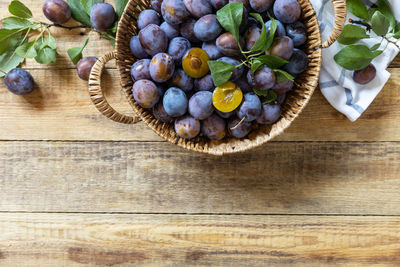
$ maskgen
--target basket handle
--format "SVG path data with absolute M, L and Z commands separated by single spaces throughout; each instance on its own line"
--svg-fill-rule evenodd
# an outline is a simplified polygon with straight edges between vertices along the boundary
M 127 124 L 134 124 L 140 121 L 140 118 L 136 116 L 134 117 L 121 114 L 112 108 L 106 99 L 103 93 L 101 86 L 101 76 L 103 72 L 106 63 L 112 59 L 116 58 L 116 54 L 113 52 L 109 52 L 97 60 L 91 71 L 89 81 L 89 92 L 90 98 L 98 111 L 106 117 L 116 122 Z
M 333 30 L 329 38 L 322 44 L 322 48 L 327 48 L 331 46 L 338 38 L 342 32 L 346 21 L 347 10 L 346 5 L 346 0 L 332 0 L 332 3 L 334 7 L 334 11 L 335 21 Z

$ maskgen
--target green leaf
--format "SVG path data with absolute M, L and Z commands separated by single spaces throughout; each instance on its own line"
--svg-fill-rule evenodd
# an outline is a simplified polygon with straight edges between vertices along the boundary
M 279 57 L 271 55 L 264 55 L 257 58 L 268 67 L 272 69 L 275 69 L 280 67 L 289 62 Z
M 20 42 L 21 34 L 17 29 L 0 29 L 0 54 L 2 54 L 8 50 L 12 49 L 13 48 Z
M 263 90 L 263 91 L 253 88 L 254 93 L 259 96 L 261 97 L 262 104 L 268 104 L 273 102 L 276 101 L 277 97 L 277 94 L 272 90 Z
M 265 45 L 265 51 L 269 49 L 271 46 L 274 40 L 275 34 L 277 27 L 277 25 L 276 20 L 271 17 L 272 18 L 270 18 L 272 22 L 271 23 L 269 35 L 267 39 L 267 41 Z
M 28 27 L 31 25 L 32 25 L 30 21 L 22 18 L 14 17 L 9 17 L 2 20 L 2 24 L 4 29 L 23 29 Z
M 0 55 L 0 70 L 5 72 L 6 73 L 15 68 L 24 61 L 24 58 L 18 55 L 13 51 L 8 51 Z M 6 75 L 2 72 L 0 72 L 0 77 L 2 77 Z
M 119 18 L 121 18 L 121 17 L 126 6 L 129 0 L 115 0 L 116 12 Z
M 386 0 L 378 0 L 377 5 L 378 3 L 378 10 L 388 19 L 390 24 L 394 29 L 396 22 L 392 9 L 391 4 Z
M 393 37 L 397 39 L 400 39 L 400 23 L 399 23 L 395 26 L 394 31 L 394 35 Z
M 374 45 L 370 48 L 371 51 L 378 50 L 376 49 L 380 48 L 381 44 L 379 43 L 378 43 Z
M 102 33 L 102 37 L 106 39 L 110 40 L 111 43 L 114 48 L 115 48 L 115 41 L 116 41 L 114 36 L 108 33 L 104 33 L 103 35 Z
M 77 21 L 89 26 L 91 26 L 90 18 L 83 7 L 81 1 L 79 0 L 67 0 L 67 2 L 71 10 L 72 17 Z
M 50 37 L 49 35 L 46 39 L 46 45 L 53 49 L 56 49 L 57 45 L 56 46 L 56 41 L 54 37 L 50 35 Z
M 274 70 L 276 74 L 276 76 L 277 82 L 281 82 L 291 80 L 289 81 L 294 81 L 294 77 L 285 71 L 284 71 L 280 69 L 274 69 Z
M 51 62 L 56 62 L 56 54 L 57 56 L 56 50 L 46 46 L 43 49 L 39 50 L 37 55 L 35 58 L 36 61 L 41 64 L 48 64 Z
M 34 46 L 35 41 L 32 41 L 28 43 L 25 43 L 17 48 L 15 51 L 17 54 L 19 56 L 23 58 L 34 58 L 37 56 L 37 52 Z
M 335 62 L 344 68 L 350 70 L 359 70 L 364 68 L 370 64 L 372 60 L 383 52 L 382 50 L 371 51 L 367 46 L 363 45 L 350 45 L 345 47 L 337 53 L 334 57 Z
M 347 0 L 346 2 L 348 10 L 353 14 L 356 16 L 365 20 L 368 20 L 368 13 L 366 5 L 364 4 L 362 0 Z
M 272 90 L 268 90 L 269 94 L 266 96 L 262 98 L 262 103 L 263 105 L 272 103 L 276 101 L 278 96 L 276 92 Z
M 35 46 L 36 50 L 40 50 L 46 47 L 48 47 L 52 49 L 56 49 L 56 42 L 55 38 L 51 36 L 45 37 L 42 36 L 35 44 Z
M 234 36 L 235 40 L 239 43 L 239 28 L 241 24 L 243 15 L 244 9 L 243 3 L 239 2 L 234 2 L 236 3 L 231 3 L 225 6 L 217 12 L 217 18 L 222 27 L 227 31 L 229 31 Z
M 368 10 L 368 14 L 369 20 L 371 20 L 373 15 L 374 15 L 374 13 L 379 9 L 377 8 L 372 8 Z
M 346 45 L 352 44 L 358 41 L 363 38 L 366 38 L 371 37 L 367 34 L 365 29 L 359 26 L 348 24 L 346 24 L 341 34 L 338 39 L 338 43 Z
M 103 0 L 80 0 L 83 7 L 86 13 L 90 16 L 90 12 L 93 5 L 99 2 L 103 2 Z
M 15 16 L 22 18 L 32 18 L 32 12 L 21 2 L 17 0 L 13 0 L 10 4 L 8 9 L 10 13 L 14 15 Z
M 72 62 L 73 62 L 75 66 L 82 57 L 82 52 L 88 43 L 89 38 L 87 38 L 84 43 L 81 47 L 70 48 L 67 52 Z
M 252 73 L 254 73 L 264 64 L 260 61 L 262 60 L 260 60 L 256 58 L 257 59 L 254 59 L 252 63 L 251 68 Z
M 208 61 L 208 63 L 214 82 L 215 86 L 219 86 L 223 84 L 228 81 L 231 77 L 233 72 L 233 70 L 237 67 L 221 61 Z
M 262 31 L 259 38 L 258 39 L 253 46 L 250 51 L 253 52 L 257 51 L 264 52 L 266 51 L 264 50 L 267 40 L 267 34 L 265 25 L 263 20 L 260 14 L 256 13 L 251 13 L 250 15 L 256 19 L 261 23 L 262 27 Z
M 389 29 L 390 23 L 388 19 L 379 11 L 376 11 L 372 17 L 371 21 L 371 25 L 374 32 L 379 36 L 383 36 L 387 34 Z

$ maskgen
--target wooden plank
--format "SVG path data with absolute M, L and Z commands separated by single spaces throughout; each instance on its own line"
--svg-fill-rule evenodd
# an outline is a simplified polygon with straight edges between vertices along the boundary
M 400 215 L 400 143 L 345 143 L 275 142 L 253 151 L 241 154 L 217 157 L 189 152 L 168 143 L 146 142 L 135 143 L 125 142 L 0 142 L 0 193 L 0 211 L 105 212 L 178 213 L 302 214 L 357 214 Z
M 399 217 L 342 217 L 304 216 L 208 216 L 154 215 L 103 215 L 43 214 L 0 214 L 0 266 L 107 266 L 111 265 L 126 266 L 300 266 L 366 266 L 372 264 L 383 266 L 398 266 L 400 262 L 400 235 L 399 231 L 400 221 Z
M 38 91 L 31 95 L 23 97 L 13 95 L 4 88 L 4 84 L 0 82 L 0 120 L 2 124 L 0 128 L 0 140 L 87 140 L 160 141 L 162 140 L 142 123 L 135 125 L 121 125 L 104 118 L 94 107 L 88 97 L 86 83 L 77 78 L 75 70 L 36 70 L 30 70 L 36 80 Z M 284 134 L 277 138 L 278 141 L 400 141 L 400 125 L 395 122 L 400 120 L 400 69 L 391 69 L 393 76 L 381 93 L 362 117 L 357 122 L 352 123 L 341 114 L 332 108 L 318 89 L 303 113 Z M 119 89 L 119 76 L 116 70 L 111 69 L 106 72 L 103 80 L 109 102 L 120 112 L 133 115 L 132 109 Z
M 114 122 L 106 118 L 97 111 L 89 98 L 86 81 L 79 80 L 75 70 L 32 70 L 31 73 L 35 78 L 37 89 L 33 94 L 23 97 L 14 95 L 8 92 L 1 82 L 0 99 L 0 119 L 1 123 L 0 132 L 0 139 L 13 140 L 128 140 L 162 140 L 142 122 L 137 125 L 125 125 Z M 103 85 L 108 99 L 111 104 L 116 106 L 119 111 L 129 115 L 135 114 L 126 100 L 125 96 L 119 89 L 119 79 L 116 70 L 105 71 Z

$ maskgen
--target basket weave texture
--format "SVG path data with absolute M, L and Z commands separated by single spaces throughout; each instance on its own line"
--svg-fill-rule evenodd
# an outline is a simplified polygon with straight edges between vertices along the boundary
M 317 85 L 321 66 L 322 47 L 327 47 L 337 39 L 343 27 L 346 11 L 345 0 L 332 0 L 335 8 L 336 27 L 330 38 L 322 45 L 319 24 L 314 10 L 308 0 L 298 0 L 302 9 L 302 22 L 306 25 L 308 38 L 303 51 L 308 55 L 309 63 L 307 70 L 296 78 L 296 86 L 282 106 L 282 115 L 279 121 L 272 125 L 258 126 L 250 133 L 248 137 L 243 139 L 227 138 L 221 141 L 211 141 L 202 136 L 189 140 L 179 138 L 175 133 L 173 124 L 167 124 L 157 120 L 150 111 L 142 108 L 135 101 L 132 95 L 132 82 L 129 69 L 136 60 L 130 51 L 129 44 L 131 37 L 138 34 L 137 23 L 134 14 L 138 15 L 141 10 L 151 8 L 149 0 L 130 0 L 120 21 L 118 27 L 116 43 L 116 53 L 110 53 L 100 60 L 93 68 L 89 83 L 91 97 L 98 109 L 106 116 L 117 121 L 125 123 L 134 123 L 138 121 L 136 118 L 120 115 L 109 106 L 106 100 L 96 93 L 101 90 L 100 83 L 101 72 L 104 64 L 114 56 L 116 57 L 121 80 L 121 85 L 129 102 L 137 115 L 142 120 L 160 136 L 169 142 L 190 150 L 216 155 L 220 155 L 246 151 L 257 147 L 271 140 L 282 133 L 302 111 L 309 101 Z

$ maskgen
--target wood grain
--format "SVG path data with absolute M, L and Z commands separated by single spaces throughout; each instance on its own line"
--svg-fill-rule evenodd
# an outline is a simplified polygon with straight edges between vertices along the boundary
M 0 195 L 0 211 L 75 212 L 128 212 L 151 213 L 183 213 L 300 214 L 349 214 L 400 215 L 400 153 L 400 143 L 345 143 L 275 142 L 248 153 L 219 157 L 212 157 L 189 152 L 167 143 L 93 142 L 0 142 L 0 192 L 7 192 Z
M 400 264 L 400 235 L 399 231 L 400 221 L 399 217 L 371 217 L 277 216 L 208 216 L 152 215 L 92 215 L 88 216 L 67 214 L 0 214 L 0 266 L 92 266 L 97 265 L 108 266 L 112 265 L 125 266 L 291 266 L 365 266 L 378 263 L 382 266 L 395 266 Z
M 6 90 L 3 83 L 0 83 L 0 120 L 3 124 L 0 128 L 0 140 L 75 140 L 156 141 L 162 140 L 142 123 L 135 125 L 120 125 L 105 118 L 94 108 L 88 96 L 86 82 L 78 79 L 75 70 L 30 70 L 36 80 L 37 86 L 37 91 L 30 95 L 23 97 L 13 95 Z M 400 69 L 391 69 L 393 76 L 381 93 L 358 122 L 352 123 L 341 114 L 331 107 L 318 89 L 305 110 L 287 131 L 276 140 L 281 141 L 400 141 L 400 126 L 396 121 L 400 120 Z M 110 102 L 116 109 L 123 113 L 133 115 L 133 112 L 119 88 L 119 76 L 116 70 L 112 69 L 106 72 L 103 79 L 105 91 Z

